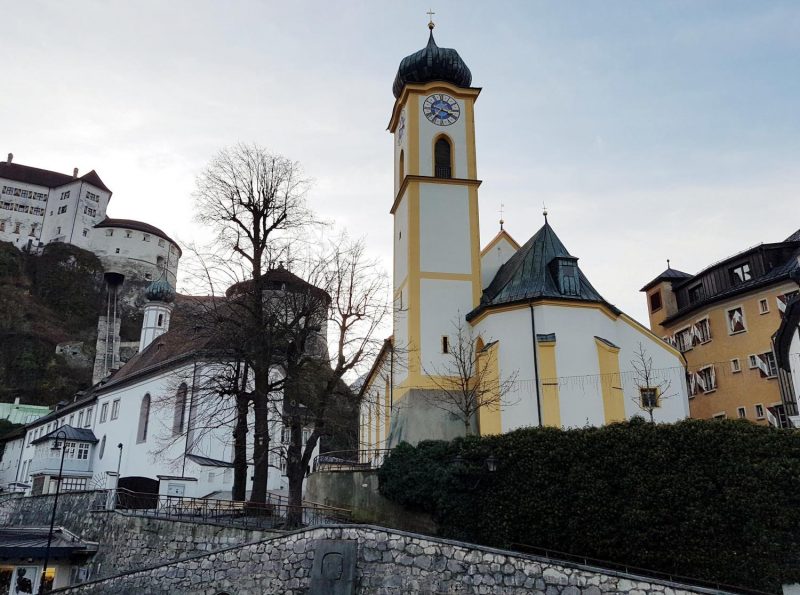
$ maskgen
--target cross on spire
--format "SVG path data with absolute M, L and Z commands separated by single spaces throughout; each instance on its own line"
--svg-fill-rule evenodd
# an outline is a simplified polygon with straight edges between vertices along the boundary
M 431 31 L 435 26 L 435 25 L 432 20 L 432 16 L 436 13 L 430 9 L 429 10 L 426 14 L 428 14 L 429 18 L 429 21 L 428 26 Z
M 500 221 L 499 219 L 500 226 L 500 230 L 503 231 L 504 221 L 503 217 L 504 209 L 504 203 L 501 203 L 499 211 L 500 215 Z

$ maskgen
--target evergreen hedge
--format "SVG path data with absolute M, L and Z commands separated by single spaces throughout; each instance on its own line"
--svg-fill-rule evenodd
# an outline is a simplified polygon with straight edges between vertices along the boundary
M 434 514 L 444 536 L 498 547 L 517 548 L 522 544 L 711 581 L 780 593 L 781 584 L 800 581 L 800 433 L 760 426 L 744 421 L 689 420 L 674 424 L 652 424 L 636 419 L 630 422 L 583 429 L 528 428 L 498 436 L 462 438 L 451 442 L 422 442 L 416 447 L 400 443 L 379 470 L 380 492 L 392 501 Z M 486 471 L 486 459 L 496 458 L 497 471 Z

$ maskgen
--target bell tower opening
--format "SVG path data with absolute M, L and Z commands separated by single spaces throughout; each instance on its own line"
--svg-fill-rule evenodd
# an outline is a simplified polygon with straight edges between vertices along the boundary
M 452 177 L 452 146 L 449 140 L 446 136 L 442 135 L 436 140 L 434 148 L 434 173 L 435 177 L 448 179 Z

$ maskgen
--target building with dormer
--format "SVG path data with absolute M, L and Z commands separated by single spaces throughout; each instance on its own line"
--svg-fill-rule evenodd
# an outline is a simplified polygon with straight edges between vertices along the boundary
M 773 342 L 791 299 L 798 294 L 798 284 L 793 280 L 800 270 L 800 230 L 783 241 L 754 246 L 711 265 L 693 276 L 670 267 L 642 288 L 647 300 L 651 330 L 684 354 L 686 359 L 691 415 L 696 418 L 738 418 L 785 427 L 788 423 L 787 410 L 782 400 L 779 373 Z
M 544 225 L 521 247 L 503 228 L 482 250 L 480 242 L 478 179 L 475 126 L 477 101 L 482 89 L 472 86 L 472 74 L 456 50 L 437 46 L 430 23 L 431 33 L 426 47 L 402 59 L 393 86 L 395 101 L 388 128 L 394 139 L 393 238 L 394 330 L 362 385 L 361 448 L 391 447 L 402 441 L 414 443 L 424 439 L 449 439 L 464 433 L 466 426 L 453 415 L 431 404 L 441 387 L 441 371 L 453 356 L 454 324 L 465 323 L 476 340 L 475 351 L 501 385 L 511 379 L 509 395 L 496 407 L 483 407 L 469 423 L 480 434 L 507 432 L 525 426 L 569 427 L 602 424 L 624 420 L 641 413 L 642 399 L 651 400 L 655 421 L 673 421 L 689 416 L 681 353 L 605 300 L 591 284 L 545 217 Z M 670 381 L 670 395 L 637 383 L 632 363 L 640 346 L 652 361 L 652 368 Z

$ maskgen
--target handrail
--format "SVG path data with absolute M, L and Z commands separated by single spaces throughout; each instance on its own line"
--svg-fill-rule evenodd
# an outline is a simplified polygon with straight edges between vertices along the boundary
M 348 509 L 338 508 L 320 504 L 304 502 L 299 505 L 290 504 L 281 496 L 263 503 L 247 501 L 238 501 L 165 495 L 161 494 L 134 492 L 123 488 L 114 490 L 114 508 L 133 514 L 144 516 L 194 522 L 207 522 L 260 529 L 283 529 L 301 526 L 351 522 L 352 512 Z
M 521 543 L 511 543 L 510 547 L 519 551 L 555 561 L 578 563 L 587 566 L 592 566 L 615 571 L 644 578 L 653 578 L 669 582 L 728 592 L 758 595 L 767 595 L 767 592 L 751 588 L 731 585 L 715 581 L 690 577 L 668 572 L 642 568 L 623 563 L 599 559 Z
M 384 448 L 376 448 L 372 449 L 358 449 L 331 451 L 318 454 L 313 460 L 312 465 L 312 472 L 327 470 L 347 471 L 362 470 L 373 470 L 379 468 L 392 449 Z

